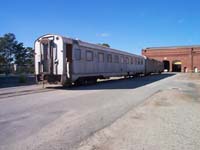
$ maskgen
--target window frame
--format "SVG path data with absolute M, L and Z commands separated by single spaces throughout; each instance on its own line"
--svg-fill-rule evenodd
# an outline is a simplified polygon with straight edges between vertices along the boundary
M 128 64 L 129 64 L 129 57 L 127 55 L 125 58 L 125 63 Z
M 141 65 L 145 64 L 144 63 L 142 58 L 141 61 Z
M 134 60 L 133 62 L 134 58 L 135 57 L 131 57 L 131 64 L 133 64 Z
M 90 50 L 86 50 L 86 55 L 85 53 L 86 57 L 85 55 L 86 58 L 86 61 L 93 61 L 94 59 L 94 52 Z M 87 54 L 90 53 L 91 55 L 91 59 L 88 59 L 87 55 L 88 56 Z
M 108 63 L 112 63 L 112 54 L 107 54 L 107 61 Z
M 115 54 L 114 57 L 114 63 L 119 63 L 119 55 Z
M 81 49 L 78 49 L 78 48 L 74 50 L 75 53 L 74 54 L 75 56 L 74 57 L 76 61 L 82 60 L 81 59 Z M 77 51 L 79 51 L 79 58 L 77 58 Z
M 103 52 L 99 52 L 97 53 L 98 57 L 98 62 L 100 63 L 104 63 L 105 62 L 105 58 L 104 57 L 105 57 Z M 104 56 L 103 57 L 103 60 L 101 62 L 100 59 L 100 55 Z

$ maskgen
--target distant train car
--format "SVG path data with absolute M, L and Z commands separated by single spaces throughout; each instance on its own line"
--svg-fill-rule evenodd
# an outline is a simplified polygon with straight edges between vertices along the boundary
M 153 59 L 152 59 L 145 57 L 145 75 L 147 75 L 153 73 L 160 73 L 164 71 L 164 66 L 163 62 Z
M 42 82 L 55 83 L 64 85 L 75 84 L 82 84 L 90 82 L 95 82 L 99 79 L 102 79 L 117 76 L 129 76 L 137 74 L 145 74 L 145 58 L 141 56 L 118 50 L 77 40 L 57 35 L 52 34 L 48 34 L 38 38 L 35 42 L 35 68 L 36 78 L 38 82 Z

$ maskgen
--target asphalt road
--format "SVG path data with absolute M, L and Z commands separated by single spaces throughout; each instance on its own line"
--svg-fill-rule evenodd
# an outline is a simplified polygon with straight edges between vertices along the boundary
M 146 77 L 138 77 L 131 79 L 122 79 L 102 82 L 95 85 L 76 87 L 65 89 L 58 87 L 54 87 L 48 88 L 40 92 L 41 86 L 28 86 L 13 88 L 0 89 L 0 149 L 5 150 L 10 149 L 14 150 L 35 149 L 47 150 L 56 149 L 65 149 L 67 150 L 75 148 L 77 144 L 99 130 L 111 124 L 134 107 L 144 102 L 149 97 L 160 91 L 160 90 L 168 88 L 173 82 L 173 78 L 176 78 L 176 75 L 170 74 L 164 74 L 160 75 L 154 75 Z

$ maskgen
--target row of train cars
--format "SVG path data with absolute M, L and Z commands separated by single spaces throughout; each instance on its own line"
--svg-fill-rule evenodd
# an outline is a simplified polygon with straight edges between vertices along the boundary
M 65 85 L 70 85 L 74 84 L 79 85 L 90 83 L 95 83 L 99 79 L 106 79 L 112 77 L 131 77 L 137 75 L 147 75 L 153 73 L 159 73 L 163 72 L 164 68 L 163 63 L 159 61 L 123 51 L 114 49 L 99 45 L 89 43 L 74 39 L 52 34 L 48 34 L 38 38 L 35 42 L 35 68 L 36 78 L 37 82 L 50 83 Z

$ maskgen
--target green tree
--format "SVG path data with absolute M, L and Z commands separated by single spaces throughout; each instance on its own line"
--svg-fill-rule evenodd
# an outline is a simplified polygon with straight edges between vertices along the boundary
M 2 37 L 0 37 L 0 64 L 6 64 L 10 65 L 14 60 L 14 55 L 15 47 L 17 43 L 15 35 L 12 33 L 8 33 L 6 34 Z
M 104 46 L 110 48 L 110 45 L 106 43 L 101 43 L 103 44 L 99 43 L 98 45 Z
M 15 64 L 20 65 L 24 65 L 25 64 L 26 54 L 25 47 L 24 49 L 23 43 L 20 43 L 16 45 L 15 48 L 15 53 L 14 51 L 15 58 L 15 62 L 14 60 Z
M 32 48 L 30 47 L 25 47 L 24 48 L 23 43 L 20 43 L 16 45 L 15 58 L 15 64 L 17 64 L 19 70 L 17 71 L 20 72 L 33 72 L 34 68 L 34 52 Z
M 9 66 L 14 63 L 18 65 L 16 66 L 30 66 L 32 67 L 31 70 L 34 70 L 32 66 L 34 65 L 34 52 L 32 48 L 30 47 L 24 47 L 23 43 L 18 43 L 14 34 L 12 33 L 8 33 L 1 37 L 0 38 L 0 65 L 2 65 L 1 69 L 0 67 L 0 72 L 5 72 L 9 73 L 11 71 L 11 67 Z M 4 69 L 2 68 L 3 66 L 4 68 Z
M 30 47 L 25 47 L 24 48 L 23 43 L 20 43 L 16 45 L 15 50 L 15 55 L 14 53 L 15 57 L 15 64 L 20 65 L 30 65 L 34 63 L 34 52 L 32 48 Z
M 110 49 L 110 45 L 106 43 L 102 43 L 102 46 L 109 47 Z
M 26 63 L 32 65 L 34 65 L 34 56 L 35 54 L 33 48 L 29 47 L 26 47 L 27 55 Z

